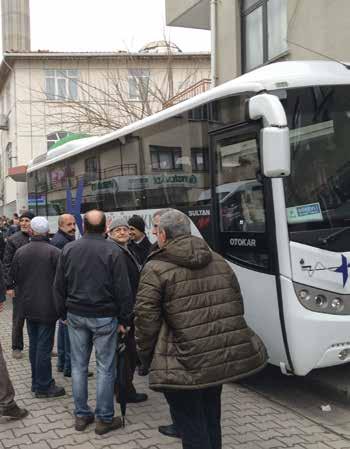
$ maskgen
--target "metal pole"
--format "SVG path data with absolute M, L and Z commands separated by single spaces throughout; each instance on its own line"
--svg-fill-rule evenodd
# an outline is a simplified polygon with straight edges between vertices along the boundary
M 216 87 L 217 77 L 217 4 L 217 0 L 210 0 L 210 17 L 211 39 L 211 83 L 212 87 Z

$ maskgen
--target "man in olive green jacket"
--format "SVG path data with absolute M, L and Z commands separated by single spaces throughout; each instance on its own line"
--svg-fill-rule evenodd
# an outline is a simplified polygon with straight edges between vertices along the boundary
M 159 250 L 152 253 L 142 272 L 137 297 L 135 313 L 136 340 L 140 359 L 145 367 L 150 367 L 150 388 L 164 392 L 182 439 L 183 447 L 187 449 L 221 449 L 221 427 L 220 422 L 222 385 L 227 382 L 234 381 L 255 373 L 264 367 L 267 361 L 266 349 L 260 339 L 248 327 L 243 316 L 243 303 L 237 279 L 229 266 L 223 258 L 210 250 L 204 240 L 190 235 L 190 220 L 179 211 L 171 210 L 160 216 L 157 236 Z

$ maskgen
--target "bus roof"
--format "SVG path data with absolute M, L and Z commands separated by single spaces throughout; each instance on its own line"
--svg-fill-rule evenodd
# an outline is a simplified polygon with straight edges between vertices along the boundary
M 184 112 L 190 109 L 198 107 L 208 102 L 236 94 L 248 92 L 255 93 L 280 89 L 286 89 L 305 86 L 322 85 L 350 84 L 350 71 L 346 64 L 334 61 L 289 61 L 270 64 L 250 72 L 185 101 L 168 108 L 127 126 L 102 136 L 82 139 L 64 144 L 55 150 L 51 150 L 45 155 L 40 156 L 29 162 L 28 167 L 28 173 L 52 164 L 125 136 L 145 127 L 150 126 Z

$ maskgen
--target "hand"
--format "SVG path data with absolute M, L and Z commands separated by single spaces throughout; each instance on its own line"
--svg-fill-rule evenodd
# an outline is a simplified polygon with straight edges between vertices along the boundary
M 119 333 L 126 334 L 127 332 L 127 328 L 123 325 L 119 324 L 121 325 L 118 325 L 117 332 Z
M 0 314 L 3 310 L 4 306 L 4 302 L 0 302 Z
M 15 295 L 15 290 L 13 289 L 8 289 L 6 292 L 6 296 L 7 294 L 8 298 L 13 299 Z

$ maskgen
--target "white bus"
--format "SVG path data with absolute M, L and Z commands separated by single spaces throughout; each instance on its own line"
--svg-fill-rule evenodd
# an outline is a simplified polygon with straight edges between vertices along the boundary
M 68 143 L 32 161 L 28 168 L 29 205 L 36 214 L 48 216 L 53 224 L 57 224 L 57 216 L 67 210 L 67 196 L 78 197 L 76 207 L 80 213 L 96 207 L 110 214 L 121 213 L 127 215 L 138 213 L 144 216 L 150 230 L 150 218 L 155 209 L 173 207 L 185 212 L 192 220 L 195 230 L 205 238 L 213 249 L 223 255 L 237 274 L 243 296 L 247 321 L 266 343 L 271 363 L 279 366 L 283 372 L 304 375 L 313 369 L 345 363 L 350 360 L 350 281 L 347 274 L 350 264 L 350 72 L 347 66 L 336 62 L 299 62 L 272 63 L 136 123 L 101 137 Z

